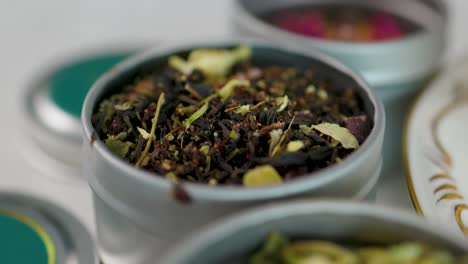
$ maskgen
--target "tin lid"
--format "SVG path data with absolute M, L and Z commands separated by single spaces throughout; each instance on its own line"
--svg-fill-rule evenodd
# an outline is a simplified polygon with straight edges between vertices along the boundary
M 58 207 L 47 202 L 38 200 L 34 198 L 15 194 L 0 194 L 0 243 L 0 263 L 9 264 L 24 264 L 35 263 L 40 264 L 97 263 L 97 259 L 93 239 L 87 230 L 78 220 L 68 213 Z
M 56 163 L 76 168 L 80 166 L 81 136 L 80 116 L 82 103 L 89 89 L 98 78 L 116 64 L 134 53 L 133 49 L 124 51 L 92 54 L 65 63 L 54 69 L 32 84 L 24 95 L 22 109 L 23 107 L 24 120 L 22 130 L 29 141 L 30 146 L 25 148 L 28 153 L 35 153 L 31 160 L 51 158 L 55 159 Z M 36 147 L 32 151 L 31 147 Z M 44 164 L 44 160 L 39 163 Z

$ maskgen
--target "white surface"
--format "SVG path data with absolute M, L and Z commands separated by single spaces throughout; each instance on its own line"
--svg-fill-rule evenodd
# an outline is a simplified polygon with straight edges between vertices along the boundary
M 46 177 L 31 169 L 19 154 L 16 142 L 22 139 L 18 133 L 19 99 L 22 89 L 40 72 L 47 69 L 48 64 L 63 56 L 73 56 L 85 50 L 101 49 L 106 45 L 117 46 L 141 44 L 180 38 L 224 37 L 230 35 L 230 0 L 199 0 L 195 1 L 167 0 L 124 1 L 96 0 L 67 1 L 57 0 L 27 1 L 23 0 L 10 1 L 0 0 L 0 32 L 1 44 L 0 55 L 1 89 L 2 93 L 0 107 L 2 127 L 0 134 L 2 141 L 0 152 L 0 161 L 3 171 L 0 177 L 0 190 L 29 192 L 53 201 L 69 209 L 78 216 L 91 228 L 93 227 L 92 210 L 89 188 L 85 182 L 70 184 L 70 181 L 59 181 L 55 178 Z M 452 34 L 449 59 L 453 59 L 464 53 L 468 43 L 468 35 L 466 31 L 468 0 L 449 0 L 453 14 Z M 408 201 L 404 196 L 406 189 L 401 172 L 386 178 L 389 184 L 399 188 L 379 192 L 379 200 L 387 204 L 410 208 Z
M 411 176 L 417 200 L 425 217 L 438 226 L 445 226 L 459 236 L 464 237 L 461 228 L 468 228 L 468 200 L 461 198 L 447 197 L 446 195 L 458 195 L 467 197 L 468 193 L 466 173 L 468 166 L 466 162 L 468 142 L 466 135 L 468 128 L 468 123 L 463 121 L 468 114 L 468 61 L 463 64 L 458 65 L 441 75 L 420 98 L 411 115 L 408 132 L 408 154 Z M 462 208 L 458 223 L 456 216 L 457 207 Z M 432 180 L 437 175 L 444 177 Z M 436 139 L 441 143 L 438 147 Z

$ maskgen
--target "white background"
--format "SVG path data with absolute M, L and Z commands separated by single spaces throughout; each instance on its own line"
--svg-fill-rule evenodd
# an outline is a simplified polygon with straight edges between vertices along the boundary
M 18 124 L 20 104 L 19 96 L 26 85 L 36 76 L 47 69 L 48 65 L 64 57 L 71 57 L 86 50 L 101 49 L 106 46 L 147 45 L 163 41 L 179 39 L 226 37 L 230 36 L 231 2 L 227 0 L 152 0 L 138 1 L 108 0 L 82 0 L 78 1 L 48 0 L 34 1 L 18 0 L 12 1 L 0 0 L 0 91 L 4 94 L 0 95 L 0 164 L 1 168 L 0 189 L 5 190 L 32 193 L 42 198 L 53 201 L 69 209 L 84 221 L 89 228 L 93 228 L 92 209 L 89 187 L 84 181 L 66 180 L 69 175 L 63 175 L 64 180 L 45 176 L 32 169 L 19 153 L 17 145 L 24 140 L 18 130 Z M 450 41 L 447 58 L 451 62 L 465 56 L 468 46 L 468 0 L 448 0 L 451 12 Z M 397 189 L 379 194 L 384 203 L 411 209 L 407 198 L 405 185 L 400 181 L 396 181 L 393 185 Z M 395 173 L 394 178 L 400 180 L 404 177 L 399 173 Z

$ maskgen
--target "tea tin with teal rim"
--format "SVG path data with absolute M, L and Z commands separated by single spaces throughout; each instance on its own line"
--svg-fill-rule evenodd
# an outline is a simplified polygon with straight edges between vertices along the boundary
M 65 177 L 62 175 L 80 175 L 81 155 L 81 136 L 80 119 L 81 107 L 88 90 L 97 79 L 116 64 L 134 53 L 137 49 L 113 50 L 109 51 L 90 53 L 66 61 L 53 68 L 31 83 L 22 96 L 22 113 L 24 118 L 21 123 L 21 130 L 24 135 L 20 137 L 20 149 L 32 166 L 48 176 Z
M 275 0 L 268 1 L 258 0 L 234 0 L 233 31 L 237 34 L 253 36 L 275 42 L 285 46 L 299 48 L 306 53 L 318 49 L 338 59 L 360 73 L 375 91 L 384 103 L 387 117 L 384 147 L 384 172 L 392 172 L 402 168 L 402 133 L 405 114 L 414 96 L 417 92 L 437 69 L 442 58 L 447 42 L 447 27 L 448 13 L 445 1 L 439 0 L 421 0 L 405 1 L 383 0 Z M 421 29 L 395 40 L 372 42 L 355 42 L 335 41 L 305 36 L 288 32 L 273 25 L 262 19 L 263 15 L 270 12 L 305 5 L 324 5 L 340 4 L 353 5 L 380 10 L 390 13 L 419 25 Z
M 9 193 L 0 193 L 0 263 L 5 264 L 61 264 L 84 263 L 94 264 L 97 263 L 93 238 L 83 224 L 77 219 L 66 211 L 55 205 L 49 202 L 28 196 Z

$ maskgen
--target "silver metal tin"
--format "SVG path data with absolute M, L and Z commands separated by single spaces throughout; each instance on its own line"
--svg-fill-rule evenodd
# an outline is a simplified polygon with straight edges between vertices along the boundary
M 332 0 L 293 0 L 289 1 L 279 0 L 264 1 L 260 0 L 235 0 L 234 5 L 234 11 L 233 20 L 235 33 L 242 35 L 253 36 L 269 40 L 290 47 L 296 47 L 306 52 L 317 49 L 338 59 L 351 67 L 360 73 L 376 91 L 378 95 L 384 102 L 387 115 L 386 137 L 384 144 L 384 171 L 390 171 L 401 167 L 401 155 L 402 127 L 405 114 L 413 97 L 438 66 L 446 46 L 447 38 L 447 22 L 448 16 L 445 1 L 433 0 Z M 390 41 L 363 43 L 341 42 L 303 36 L 288 32 L 272 25 L 259 18 L 262 13 L 298 5 L 328 4 L 341 3 L 361 5 L 381 9 L 405 18 L 423 27 L 423 29 L 400 39 Z
M 422 219 L 414 215 L 394 209 L 381 207 L 374 205 L 332 201 L 297 201 L 257 208 L 229 218 L 207 227 L 201 232 L 185 241 L 176 247 L 159 263 L 166 264 L 222 264 L 247 263 L 247 256 L 263 242 L 266 236 L 272 231 L 280 231 L 291 237 L 306 237 L 333 240 L 380 242 L 394 243 L 404 241 L 426 241 L 436 246 L 450 250 L 456 253 L 464 253 L 468 251 L 466 243 L 449 236 L 442 228 L 431 226 Z
M 169 45 L 157 48 L 127 60 L 102 77 L 93 87 L 86 98 L 82 115 L 82 123 L 84 131 L 84 174 L 88 179 L 93 191 L 100 253 L 104 262 L 115 263 L 150 263 L 170 245 L 191 231 L 208 223 L 212 220 L 249 207 L 274 200 L 289 199 L 293 197 L 336 197 L 353 198 L 372 179 L 377 179 L 380 173 L 381 153 L 384 130 L 384 114 L 382 104 L 363 80 L 346 67 L 332 59 L 319 53 L 304 55 L 297 51 L 251 40 L 236 40 L 237 41 L 195 43 L 187 45 Z M 200 184 L 186 183 L 182 186 L 194 200 L 188 205 L 177 202 L 171 198 L 172 184 L 164 178 L 146 171 L 137 169 L 113 155 L 99 139 L 94 140 L 95 131 L 92 126 L 91 117 L 97 105 L 103 97 L 114 89 L 118 89 L 120 83 L 126 82 L 143 67 L 155 66 L 165 62 L 168 55 L 201 47 L 231 47 L 240 43 L 253 46 L 253 59 L 279 63 L 295 63 L 320 66 L 327 74 L 334 74 L 347 81 L 357 84 L 360 93 L 364 100 L 366 109 L 374 124 L 372 131 L 365 143 L 354 153 L 340 164 L 334 165 L 308 176 L 274 187 L 250 189 L 239 186 L 222 186 L 212 187 Z M 369 193 L 373 189 L 368 187 Z
M 111 48 L 105 51 L 86 52 L 64 60 L 31 82 L 22 95 L 21 109 L 23 118 L 20 122 L 22 135 L 19 141 L 19 149 L 33 167 L 48 176 L 62 179 L 67 175 L 79 176 L 81 165 L 81 138 L 80 111 L 74 113 L 66 103 L 58 102 L 59 98 L 54 100 L 53 91 L 61 93 L 62 101 L 66 92 L 70 94 L 67 100 L 72 102 L 73 106 L 82 104 L 84 97 L 76 96 L 76 90 L 83 91 L 90 88 L 93 80 L 86 80 L 95 75 L 97 80 L 98 76 L 108 70 L 114 62 L 120 62 L 123 58 L 135 53 L 134 49 L 115 49 Z M 75 87 L 65 85 L 80 77 L 85 78 L 85 83 L 92 82 L 88 87 Z M 59 77 L 63 85 L 54 84 Z
M 34 197 L 12 193 L 1 192 L 0 195 L 0 210 L 6 210 L 23 215 L 31 219 L 42 228 L 50 237 L 56 253 L 56 264 L 79 264 L 83 263 L 96 264 L 98 263 L 94 241 L 90 233 L 82 223 L 72 215 L 63 209 L 47 201 L 38 199 Z

